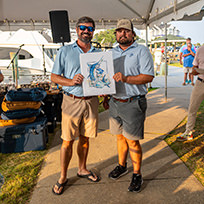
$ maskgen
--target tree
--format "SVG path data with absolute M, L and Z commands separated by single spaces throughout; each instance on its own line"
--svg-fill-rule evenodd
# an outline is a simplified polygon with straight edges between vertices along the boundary
M 114 35 L 115 30 L 113 29 L 109 29 L 105 31 L 101 31 L 101 32 L 94 35 L 94 37 L 93 41 L 100 43 L 102 45 L 111 46 L 116 42 L 115 33 Z
M 104 46 L 111 46 L 115 43 L 116 43 L 115 31 L 115 29 L 109 29 L 105 31 L 101 31 L 101 32 L 94 35 L 94 37 L 93 41 L 97 42 Z M 139 36 L 136 36 L 136 40 L 140 39 Z

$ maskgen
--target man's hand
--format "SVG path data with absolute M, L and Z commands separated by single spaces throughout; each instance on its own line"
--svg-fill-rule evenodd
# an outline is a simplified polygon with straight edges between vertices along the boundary
M 109 97 L 107 96 L 105 96 L 103 100 L 103 106 L 105 110 L 109 109 Z
M 195 69 L 195 67 L 193 67 L 192 70 L 192 74 L 194 75 L 198 75 L 199 74 Z
M 77 74 L 73 77 L 72 82 L 72 84 L 73 86 L 78 84 L 82 84 L 83 78 L 84 78 L 83 75 L 79 74 Z
M 117 82 L 121 81 L 121 82 L 125 83 L 127 81 L 127 77 L 122 74 L 121 72 L 116 72 L 118 73 L 114 74 L 113 79 Z

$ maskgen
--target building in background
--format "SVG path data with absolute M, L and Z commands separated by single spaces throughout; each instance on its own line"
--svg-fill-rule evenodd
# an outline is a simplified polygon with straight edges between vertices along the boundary
M 151 28 L 148 29 L 148 40 L 151 41 L 155 39 L 156 38 L 160 37 L 165 36 L 165 26 L 166 25 L 162 24 L 159 26 L 155 25 Z M 167 35 L 181 36 L 180 35 L 180 31 L 174 26 L 170 24 L 167 24 Z M 140 30 L 140 38 L 145 39 L 146 39 L 146 30 Z

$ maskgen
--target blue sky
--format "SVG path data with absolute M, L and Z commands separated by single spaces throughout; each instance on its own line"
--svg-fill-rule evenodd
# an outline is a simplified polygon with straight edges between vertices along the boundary
M 198 43 L 198 41 L 201 45 L 204 44 L 204 19 L 203 17 L 202 21 L 177 21 L 171 22 L 169 23 L 173 25 L 180 31 L 180 35 L 186 37 L 191 37 L 192 41 L 192 43 Z

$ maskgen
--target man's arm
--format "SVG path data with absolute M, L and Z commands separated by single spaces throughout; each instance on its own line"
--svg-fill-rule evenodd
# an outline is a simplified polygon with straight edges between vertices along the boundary
M 81 84 L 83 80 L 84 76 L 83 78 L 83 75 L 79 74 L 77 74 L 72 78 L 74 79 L 70 79 L 63 77 L 63 76 L 52 73 L 51 74 L 51 81 L 55 83 L 59 84 L 63 86 L 73 86 L 79 84 Z
M 4 79 L 4 77 L 2 73 L 0 73 L 0 81 L 1 83 Z
M 191 55 L 195 57 L 195 52 L 193 52 L 192 48 L 190 51 Z
M 188 51 L 190 51 L 190 53 L 184 54 L 183 57 L 186 57 L 190 55 L 195 56 L 195 54 L 192 49 Z
M 120 81 L 124 83 L 135 84 L 145 84 L 151 82 L 152 82 L 152 81 L 154 77 L 155 76 L 142 74 L 135 76 L 126 76 L 121 73 L 122 72 L 117 72 L 113 77 L 116 82 L 119 82 Z
M 184 58 L 192 54 L 190 53 L 185 54 L 183 56 Z
M 179 55 L 180 63 L 182 65 L 183 65 L 182 58 L 183 53 L 181 51 Z

